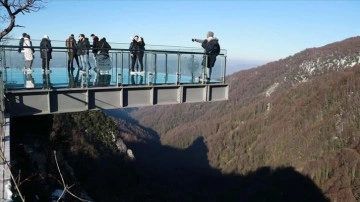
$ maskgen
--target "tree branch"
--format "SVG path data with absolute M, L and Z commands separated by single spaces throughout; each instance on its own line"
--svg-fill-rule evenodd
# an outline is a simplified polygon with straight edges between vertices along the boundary
M 54 149 L 53 153 L 54 151 L 54 156 L 57 168 L 61 178 L 62 184 L 64 188 L 63 192 L 62 193 L 59 197 L 57 201 L 59 201 L 65 193 L 66 192 L 70 194 L 72 196 L 76 198 L 81 201 L 87 202 L 91 202 L 90 201 L 83 199 L 77 196 L 68 190 L 74 185 L 68 186 L 66 185 L 61 172 L 59 167 L 56 155 L 56 151 Z
M 7 19 L 10 21 L 7 27 L 3 30 L 1 30 L 0 35 L 0 40 L 9 33 L 11 32 L 14 27 L 22 27 L 18 25 L 15 25 L 15 16 L 20 13 L 25 14 L 24 12 L 29 13 L 33 12 L 37 12 L 41 9 L 44 8 L 44 2 L 41 0 L 11 0 L 10 2 L 7 0 L 0 0 L 0 7 L 1 7 L 5 10 L 6 10 L 7 15 L 2 18 L 1 22 L 3 23 Z

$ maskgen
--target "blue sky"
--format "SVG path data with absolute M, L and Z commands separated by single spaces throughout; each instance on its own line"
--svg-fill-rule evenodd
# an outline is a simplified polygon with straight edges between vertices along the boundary
M 29 33 L 33 39 L 40 39 L 44 34 L 49 35 L 52 40 L 64 40 L 72 33 L 76 35 L 83 33 L 87 36 L 93 33 L 101 37 L 106 37 L 109 42 L 130 43 L 130 37 L 136 34 L 144 37 L 146 43 L 150 45 L 161 45 L 195 47 L 200 47 L 200 44 L 191 42 L 191 38 L 205 38 L 206 32 L 210 30 L 214 32 L 220 43 L 222 49 L 227 49 L 228 63 L 261 61 L 265 62 L 278 60 L 294 54 L 307 48 L 318 47 L 354 36 L 358 36 L 360 32 L 359 20 L 360 16 L 360 1 L 356 0 L 296 0 L 292 1 L 282 0 L 210 0 L 206 1 L 198 0 L 145 0 L 141 1 L 113 0 L 47 0 L 46 8 L 36 13 L 27 13 L 16 17 L 16 24 L 22 25 L 26 28 L 14 28 L 11 33 L 11 37 L 18 38 L 23 31 Z

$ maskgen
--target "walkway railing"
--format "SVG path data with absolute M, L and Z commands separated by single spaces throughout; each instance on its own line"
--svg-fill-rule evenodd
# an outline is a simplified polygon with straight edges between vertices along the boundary
M 49 65 L 51 72 L 43 71 L 41 67 L 41 60 L 39 46 L 32 46 L 35 50 L 31 74 L 24 70 L 25 61 L 23 53 L 18 53 L 18 45 L 0 45 L 1 63 L 0 69 L 3 74 L 3 78 L 5 85 L 5 90 L 10 89 L 14 90 L 28 88 L 44 89 L 53 88 L 90 88 L 98 86 L 117 86 L 140 85 L 155 85 L 172 84 L 176 85 L 189 84 L 203 84 L 206 82 L 205 69 L 201 63 L 204 56 L 202 49 L 186 51 L 180 50 L 169 50 L 170 48 L 162 50 L 145 50 L 144 55 L 144 72 L 137 72 L 133 73 L 130 71 L 131 59 L 130 53 L 128 49 L 118 48 L 114 48 L 109 51 L 111 62 L 111 69 L 107 71 L 94 71 L 95 67 L 95 59 L 91 52 L 89 58 L 91 69 L 84 77 L 84 73 L 80 71 L 74 60 L 74 69 L 68 70 L 67 64 L 68 60 L 67 51 L 66 47 L 53 47 L 52 58 Z M 226 54 L 221 53 L 217 58 L 215 65 L 212 69 L 212 74 L 209 83 L 225 83 L 226 65 Z M 32 82 L 35 85 L 26 85 Z M 12 44 L 16 44 L 13 40 Z M 227 52 L 223 49 L 222 52 Z

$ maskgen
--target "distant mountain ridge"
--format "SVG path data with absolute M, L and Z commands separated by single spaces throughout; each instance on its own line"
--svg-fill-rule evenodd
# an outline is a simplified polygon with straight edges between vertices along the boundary
M 283 59 L 254 68 L 237 72 L 227 78 L 230 87 L 229 101 L 208 103 L 161 106 L 140 108 L 131 112 L 131 116 L 138 121 L 142 126 L 151 128 L 158 133 L 163 144 L 186 149 L 197 138 L 202 136 L 208 149 L 207 155 L 211 165 L 225 172 L 245 173 L 263 166 L 293 166 L 303 173 L 310 176 L 314 181 L 332 201 L 360 201 L 360 167 L 360 70 L 360 37 L 357 36 L 317 48 L 310 48 Z M 341 159 L 348 163 L 339 167 L 337 162 Z M 334 187 L 335 182 L 342 185 Z M 348 158 L 341 157 L 350 154 Z

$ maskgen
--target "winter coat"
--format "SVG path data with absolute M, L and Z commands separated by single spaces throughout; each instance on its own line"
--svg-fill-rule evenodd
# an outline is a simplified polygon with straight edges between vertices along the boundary
M 84 39 L 83 40 L 79 40 L 77 46 L 77 55 L 83 55 L 88 54 L 90 48 L 90 44 L 88 40 Z
M 205 40 L 202 42 L 202 46 L 205 50 L 205 55 L 203 61 L 202 60 L 202 65 L 206 65 L 206 55 L 207 57 L 207 67 L 210 68 L 214 66 L 216 60 L 216 56 L 220 53 L 220 46 L 218 42 L 218 39 L 213 37 L 209 37 L 209 38 Z
M 96 35 L 93 39 L 92 52 L 93 53 L 97 53 L 98 50 L 97 47 L 98 49 L 97 45 L 99 41 L 99 39 Z
M 29 38 L 25 37 L 24 36 L 23 49 L 24 50 L 20 51 L 24 53 L 25 60 L 33 60 L 34 58 L 33 53 L 34 55 L 34 49 L 30 46 L 32 46 L 32 43 Z
M 52 50 L 51 41 L 49 39 L 45 38 L 44 37 L 40 43 L 40 50 L 41 58 L 44 59 L 52 59 Z
M 19 41 L 19 45 L 18 52 L 20 53 L 23 49 L 24 37 L 22 37 Z
M 70 36 L 66 41 L 67 52 L 71 53 L 75 53 L 75 55 L 77 50 L 76 48 L 76 44 L 77 46 L 75 38 L 72 36 Z
M 137 43 L 140 51 L 138 52 L 141 54 L 143 54 L 145 49 L 145 43 L 143 38 L 141 36 L 141 41 L 138 41 Z
M 129 49 L 131 54 L 137 54 L 140 49 L 140 48 L 138 43 L 134 38 L 130 44 Z
M 86 54 L 89 55 L 89 51 L 91 47 L 90 43 L 88 38 L 85 38 L 86 50 Z
M 98 54 L 109 54 L 109 49 L 110 51 L 111 47 L 108 42 L 107 42 L 105 38 L 102 38 L 101 40 L 97 42 L 96 46 L 98 49 L 97 55 Z

